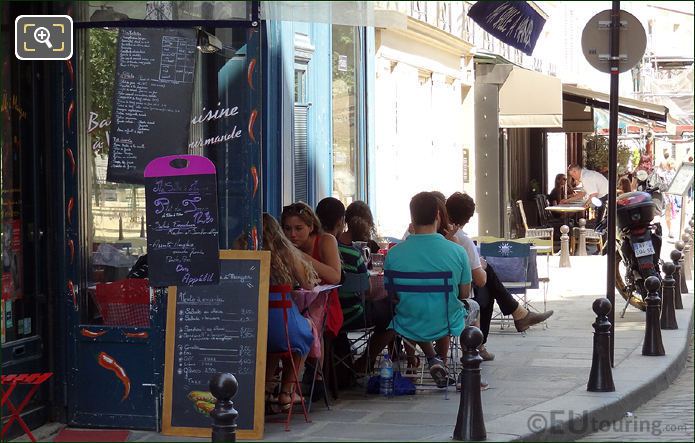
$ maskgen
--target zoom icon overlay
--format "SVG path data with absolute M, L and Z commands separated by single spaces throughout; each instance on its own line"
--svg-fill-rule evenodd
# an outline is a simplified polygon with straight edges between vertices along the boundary
M 65 15 L 19 15 L 15 21 L 15 56 L 21 60 L 65 60 L 72 58 L 73 48 L 73 26 L 72 17 Z

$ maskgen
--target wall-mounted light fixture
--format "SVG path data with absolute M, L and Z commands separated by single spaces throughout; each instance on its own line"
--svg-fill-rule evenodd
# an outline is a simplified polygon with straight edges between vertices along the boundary
M 197 48 L 200 52 L 209 54 L 219 52 L 222 48 L 222 44 L 220 40 L 215 36 L 209 33 L 202 29 L 199 29 L 198 32 L 197 44 Z

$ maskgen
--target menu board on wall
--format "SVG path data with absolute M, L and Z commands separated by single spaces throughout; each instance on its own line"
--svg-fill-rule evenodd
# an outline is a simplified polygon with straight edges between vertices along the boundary
M 210 394 L 209 381 L 217 373 L 232 373 L 236 378 L 240 389 L 232 400 L 239 414 L 237 437 L 244 439 L 261 439 L 263 434 L 265 377 L 270 253 L 265 251 L 222 250 L 220 254 L 221 278 L 218 286 L 170 287 L 168 300 L 163 423 L 163 434 L 197 437 L 210 437 L 211 419 L 208 414 L 214 407 L 214 397 Z
M 191 113 L 197 37 L 195 29 L 178 29 L 122 28 L 119 33 L 112 116 L 112 140 L 108 157 L 107 180 L 113 182 L 140 184 L 144 183 L 143 172 L 146 166 L 152 159 L 170 154 L 183 154 L 187 152 Z
M 685 162 L 682 163 L 670 184 L 667 193 L 679 195 L 684 195 L 693 184 L 694 164 Z
M 463 182 L 465 183 L 469 183 L 470 181 L 470 176 L 469 151 L 467 148 L 464 148 L 462 152 L 462 158 L 463 178 Z
M 175 155 L 158 158 L 149 163 L 144 171 L 146 202 L 149 279 L 151 286 L 188 286 L 217 284 L 219 277 L 219 236 L 215 166 L 205 157 L 189 155 Z

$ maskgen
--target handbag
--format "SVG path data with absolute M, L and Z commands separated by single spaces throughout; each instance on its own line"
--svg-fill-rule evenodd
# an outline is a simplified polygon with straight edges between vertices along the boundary
M 415 395 L 416 391 L 414 383 L 409 379 L 403 376 L 400 371 L 394 371 L 394 378 L 393 382 L 394 386 L 394 396 L 411 395 Z M 380 394 L 380 375 L 376 375 L 369 378 L 367 385 L 367 393 L 372 394 Z

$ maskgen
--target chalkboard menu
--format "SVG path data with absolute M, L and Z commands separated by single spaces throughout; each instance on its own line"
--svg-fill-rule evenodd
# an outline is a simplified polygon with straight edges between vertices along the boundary
M 693 184 L 694 164 L 685 162 L 682 163 L 670 184 L 667 193 L 679 195 L 684 195 Z
M 112 141 L 108 156 L 107 181 L 140 184 L 144 183 L 143 172 L 146 165 L 154 158 L 169 154 L 183 154 L 187 152 L 191 114 L 196 48 L 197 41 L 195 29 L 165 29 L 123 28 L 119 30 L 117 61 L 112 116 Z
M 233 400 L 235 407 L 239 413 L 237 437 L 245 439 L 261 439 L 263 435 L 268 299 L 268 288 L 270 253 L 266 251 L 240 251 L 222 250 L 220 254 L 221 279 L 218 286 L 170 287 L 168 299 L 163 422 L 163 434 L 199 437 L 209 437 L 211 424 L 209 413 L 214 407 L 214 398 L 210 394 L 209 381 L 216 373 L 231 372 L 238 380 L 239 390 Z
M 150 285 L 154 287 L 175 285 L 188 286 L 217 284 L 219 277 L 219 239 L 215 165 L 205 157 L 189 155 L 161 157 L 150 162 L 144 171 L 146 200 L 148 259 Z

